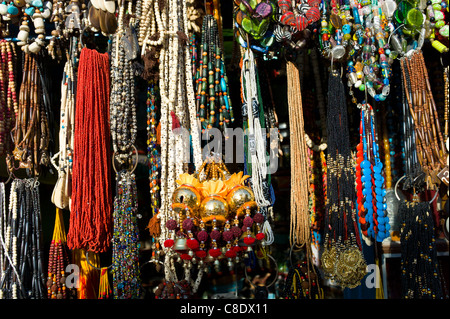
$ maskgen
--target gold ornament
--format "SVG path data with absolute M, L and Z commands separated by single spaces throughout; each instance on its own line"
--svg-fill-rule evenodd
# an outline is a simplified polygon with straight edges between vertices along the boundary
M 200 206 L 200 216 L 203 222 L 208 225 L 215 219 L 219 225 L 226 222 L 229 209 L 228 204 L 224 197 L 217 195 L 213 194 L 207 196 L 202 202 Z
M 253 202 L 255 199 L 254 195 L 252 191 L 249 187 L 241 185 L 240 185 L 233 187 L 230 191 L 227 196 L 227 200 L 229 205 L 230 211 L 235 212 L 246 203 L 249 202 Z
M 198 189 L 192 186 L 187 184 L 184 184 L 175 189 L 172 199 L 173 203 L 178 203 L 187 205 L 194 213 L 199 209 L 201 203 L 202 197 Z

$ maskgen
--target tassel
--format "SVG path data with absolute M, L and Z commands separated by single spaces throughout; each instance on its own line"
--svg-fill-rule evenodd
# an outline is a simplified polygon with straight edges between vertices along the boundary
M 172 122 L 172 130 L 174 130 L 181 127 L 180 121 L 179 120 L 175 113 L 172 111 L 171 110 Z
M 153 238 L 157 238 L 160 236 L 161 232 L 161 225 L 160 220 L 158 217 L 158 215 L 154 215 L 150 220 L 148 224 L 147 229 L 148 229 L 150 234 Z
M 80 267 L 79 274 L 79 286 L 77 290 L 77 299 L 97 299 L 98 295 L 99 280 L 98 271 L 97 269 L 93 268 L 94 267 L 98 268 L 100 263 L 98 254 L 91 251 L 89 253 L 89 263 L 93 266 L 92 268 L 87 262 L 85 249 L 73 249 L 73 258 L 74 264 L 76 264 Z
M 102 267 L 101 270 L 100 281 L 99 290 L 98 299 L 109 299 L 112 291 L 110 287 L 108 273 L 108 268 L 106 267 Z

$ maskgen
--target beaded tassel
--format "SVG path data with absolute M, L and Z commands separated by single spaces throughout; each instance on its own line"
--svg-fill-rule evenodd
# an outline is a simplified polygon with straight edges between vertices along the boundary
M 217 22 L 212 15 L 206 15 L 203 21 L 200 57 L 198 69 L 195 81 L 197 88 L 196 94 L 198 117 L 201 120 L 202 130 L 210 129 L 214 127 L 225 129 L 234 121 L 231 100 L 229 97 L 228 80 L 226 75 L 223 54 L 219 44 Z
M 116 178 L 117 182 L 117 194 L 114 203 L 114 211 L 113 215 L 114 225 L 113 248 L 113 261 L 112 265 L 113 285 L 113 294 L 115 299 L 134 299 L 139 297 L 140 291 L 139 245 L 139 231 L 136 218 L 137 208 L 137 191 L 134 173 L 123 171 L 118 173 Z
M 65 271 L 66 267 L 69 263 L 66 248 L 66 235 L 62 218 L 62 213 L 60 209 L 56 208 L 55 224 L 54 228 L 53 237 L 50 245 L 49 254 L 47 285 L 47 295 L 48 299 L 67 299 L 66 277 Z

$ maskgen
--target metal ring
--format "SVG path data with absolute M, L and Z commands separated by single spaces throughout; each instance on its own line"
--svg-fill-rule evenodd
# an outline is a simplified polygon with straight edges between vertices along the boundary
M 154 259 L 150 259 L 150 260 L 140 265 L 140 269 L 142 270 L 142 268 L 146 265 L 151 263 L 153 264 L 158 263 L 164 266 L 164 262 L 160 260 Z
M 399 183 L 402 179 L 406 177 L 406 175 L 404 175 L 399 179 L 398 179 L 395 185 L 394 190 L 395 195 L 398 201 L 401 201 L 400 197 L 398 196 L 397 189 Z
M 135 151 L 136 156 L 136 160 L 134 166 L 130 171 L 130 173 L 133 173 L 137 167 L 138 161 L 138 155 L 139 157 L 138 151 L 135 145 L 134 144 L 132 145 Z M 113 168 L 116 174 L 118 173 L 118 172 L 115 165 L 115 156 L 116 152 L 114 151 L 112 155 L 112 162 Z
M 276 281 L 278 277 L 278 265 L 276 261 L 273 256 L 272 256 L 268 254 L 266 255 L 274 262 L 275 268 L 276 271 L 275 276 L 272 282 L 268 285 L 265 286 L 268 288 L 273 285 Z M 247 280 L 251 283 L 251 282 L 248 277 L 247 271 L 247 267 L 244 267 L 245 276 Z
M 102 267 L 100 268 L 92 265 L 89 260 L 89 252 L 87 249 L 85 255 L 86 256 L 86 260 L 89 266 L 93 268 L 98 270 L 102 270 L 104 268 L 110 269 L 112 266 L 112 264 L 107 267 Z
M 402 201 L 401 200 L 397 192 L 398 185 L 401 180 L 407 176 L 405 175 L 403 175 L 396 183 L 394 188 L 394 192 L 396 197 L 398 201 Z M 439 193 L 439 187 L 437 187 L 437 189 L 433 198 L 429 202 L 429 204 L 433 203 L 436 199 Z

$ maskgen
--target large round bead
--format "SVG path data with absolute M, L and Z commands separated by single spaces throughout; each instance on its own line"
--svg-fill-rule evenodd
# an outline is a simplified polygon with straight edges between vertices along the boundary
M 254 195 L 252 191 L 249 187 L 241 185 L 240 185 L 231 189 L 227 196 L 227 200 L 229 207 L 230 211 L 234 212 L 241 207 L 244 203 L 252 201 L 254 201 Z
M 307 27 L 308 23 L 306 18 L 300 15 L 295 18 L 295 25 L 298 31 L 302 31 Z
M 305 14 L 308 21 L 310 21 L 315 22 L 319 20 L 320 16 L 320 12 L 318 8 L 319 7 L 311 7 Z
M 283 25 L 292 26 L 290 25 L 295 25 L 295 16 L 293 12 L 289 11 L 288 11 L 281 16 L 280 20 Z
M 227 201 L 222 196 L 216 195 L 209 195 L 201 201 L 200 209 L 199 213 L 202 220 L 207 225 L 211 223 L 214 218 L 218 223 L 222 223 L 226 221 L 226 218 L 228 214 L 229 208 Z
M 172 199 L 173 203 L 181 203 L 186 205 L 194 211 L 196 211 L 200 206 L 201 201 L 201 197 L 200 192 L 194 187 L 190 185 L 184 184 L 175 189 Z

